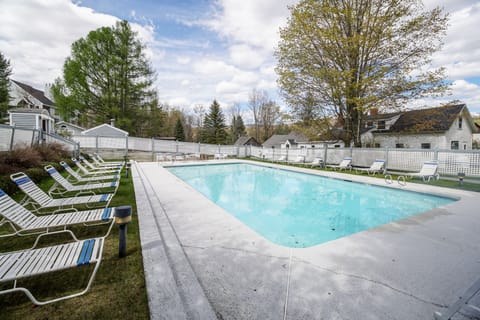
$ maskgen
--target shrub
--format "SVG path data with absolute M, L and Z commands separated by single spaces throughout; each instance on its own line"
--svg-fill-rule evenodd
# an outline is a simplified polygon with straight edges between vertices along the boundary
M 4 160 L 4 163 L 16 167 L 23 168 L 27 168 L 36 167 L 40 166 L 42 159 L 40 155 L 36 150 L 29 147 L 23 146 L 19 146 L 21 147 L 17 147 L 11 151 L 6 153 Z
M 55 162 L 59 162 L 61 159 L 69 157 L 70 153 L 64 146 L 58 143 L 50 143 L 48 144 L 44 144 L 36 146 L 34 148 L 39 154 L 41 158 L 42 161 Z

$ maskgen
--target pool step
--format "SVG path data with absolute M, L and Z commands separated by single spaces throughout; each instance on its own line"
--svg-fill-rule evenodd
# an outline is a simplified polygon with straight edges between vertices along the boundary
M 182 248 L 158 197 L 152 188 L 147 177 L 134 162 L 132 173 L 136 198 L 141 240 L 147 290 L 151 319 L 217 319 L 213 310 Z

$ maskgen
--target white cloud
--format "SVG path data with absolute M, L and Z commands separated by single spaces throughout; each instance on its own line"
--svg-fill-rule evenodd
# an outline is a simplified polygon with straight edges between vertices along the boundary
M 184 56 L 182 57 L 178 57 L 176 60 L 177 63 L 183 65 L 189 64 L 191 60 L 191 58 L 189 57 Z
M 259 68 L 269 55 L 262 52 L 262 48 L 255 48 L 245 44 L 240 44 L 236 45 L 233 45 L 229 47 L 230 56 L 234 64 L 239 67 L 249 69 Z
M 105 26 L 113 26 L 119 19 L 113 16 L 95 12 L 91 9 L 74 4 L 67 0 L 51 0 L 47 1 L 34 0 L 30 1 L 0 1 L 0 11 L 2 15 L 0 22 L 0 47 L 5 56 L 10 59 L 13 73 L 11 78 L 28 83 L 40 89 L 44 87 L 45 83 L 51 83 L 57 77 L 61 75 L 64 61 L 70 53 L 71 44 L 78 39 L 87 35 L 89 31 Z M 132 29 L 139 32 L 139 36 L 145 41 L 153 41 L 153 26 L 143 27 L 132 23 Z M 153 56 L 152 52 L 147 52 L 147 56 Z

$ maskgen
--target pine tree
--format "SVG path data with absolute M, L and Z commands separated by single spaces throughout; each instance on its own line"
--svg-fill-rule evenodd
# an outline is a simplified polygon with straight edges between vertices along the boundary
M 185 134 L 183 125 L 181 120 L 178 118 L 175 125 L 175 137 L 177 141 L 185 141 Z
M 246 135 L 246 130 L 242 117 L 239 115 L 234 115 L 232 119 L 232 125 L 231 129 L 232 135 L 232 144 L 236 141 L 242 136 Z
M 10 61 L 5 58 L 0 51 L 0 124 L 7 111 L 10 97 L 9 96 L 9 78 L 12 71 L 10 65 Z
M 225 144 L 227 141 L 227 134 L 225 130 L 226 126 L 225 123 L 224 116 L 217 101 L 215 99 L 210 107 L 210 111 L 205 115 L 204 124 L 201 137 L 201 141 L 206 143 L 213 144 Z

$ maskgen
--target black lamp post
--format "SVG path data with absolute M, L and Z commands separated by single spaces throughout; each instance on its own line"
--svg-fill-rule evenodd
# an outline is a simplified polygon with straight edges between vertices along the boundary
M 288 163 L 288 153 L 290 145 L 288 144 L 286 144 L 287 151 L 286 154 L 286 160 Z
M 272 145 L 272 162 L 275 162 L 275 156 L 274 151 L 275 147 L 276 146 Z

